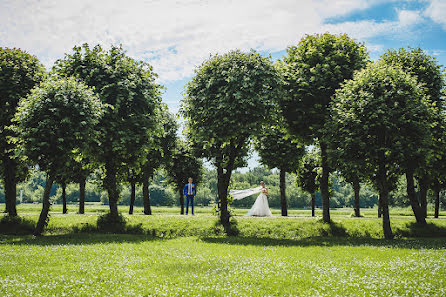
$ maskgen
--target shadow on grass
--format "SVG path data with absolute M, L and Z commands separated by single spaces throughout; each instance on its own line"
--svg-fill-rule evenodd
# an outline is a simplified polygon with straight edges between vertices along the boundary
M 439 226 L 433 223 L 428 223 L 424 225 L 419 224 L 415 222 L 410 222 L 412 223 L 407 223 L 404 229 L 399 229 L 395 230 L 395 235 L 405 237 L 443 237 L 446 239 L 446 226 Z
M 97 244 L 118 243 L 116 244 L 125 243 L 134 243 L 165 240 L 161 238 L 148 235 L 122 234 L 101 234 L 97 233 L 93 234 L 73 234 L 53 235 L 49 235 L 37 237 L 29 235 L 30 236 L 15 236 L 7 235 L 9 236 L 0 235 L 0 246 L 8 244 L 21 245 L 53 246 L 56 245 L 92 245 Z
M 268 238 L 246 237 L 204 237 L 199 240 L 209 243 L 223 244 L 252 246 L 264 246 L 301 247 L 326 247 L 347 246 L 356 247 L 367 246 L 391 248 L 420 249 L 442 249 L 446 248 L 446 239 L 438 238 L 430 238 L 429 240 L 417 239 L 398 239 L 390 240 L 366 238 L 338 237 L 314 237 L 299 239 L 278 239 Z

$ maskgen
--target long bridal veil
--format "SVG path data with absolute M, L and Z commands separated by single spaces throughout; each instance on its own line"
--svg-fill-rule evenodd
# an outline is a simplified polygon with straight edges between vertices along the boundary
M 239 190 L 230 190 L 230 195 L 232 195 L 234 200 L 239 200 L 261 192 L 262 187 L 260 186 L 258 187 L 249 189 Z
M 255 202 L 251 208 L 245 216 L 266 216 L 270 217 L 272 214 L 269 208 L 267 197 L 264 193 L 261 193 L 263 187 L 259 186 L 259 187 L 249 189 L 241 190 L 231 190 L 230 193 L 236 201 L 247 197 L 257 193 L 260 193 L 257 198 Z

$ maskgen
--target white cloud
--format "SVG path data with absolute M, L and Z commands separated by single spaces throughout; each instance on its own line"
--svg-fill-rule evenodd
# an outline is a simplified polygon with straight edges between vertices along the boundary
M 220 53 L 237 48 L 243 50 L 255 49 L 272 52 L 282 50 L 288 45 L 297 43 L 303 35 L 319 32 L 346 32 L 359 39 L 365 39 L 382 33 L 407 27 L 419 20 L 419 15 L 412 11 L 400 11 L 398 21 L 377 23 L 372 21 L 349 22 L 333 25 L 324 25 L 324 19 L 332 17 L 341 16 L 357 10 L 365 9 L 383 0 L 282 0 L 278 1 L 262 0 L 191 0 L 185 1 L 165 0 L 127 1 L 111 0 L 79 1 L 43 0 L 39 1 L 23 0 L 1 0 L 0 5 L 0 46 L 19 47 L 37 55 L 48 68 L 65 53 L 70 52 L 72 47 L 84 43 L 107 45 L 121 43 L 131 56 L 149 61 L 160 76 L 161 81 L 177 80 L 191 75 L 195 66 L 213 53 Z
M 414 26 L 420 24 L 423 20 L 420 11 L 412 10 L 401 10 L 397 11 L 398 19 L 394 21 L 383 21 L 379 22 L 374 20 L 364 20 L 353 22 L 346 22 L 334 24 L 329 24 L 324 26 L 324 29 L 329 32 L 336 33 L 348 33 L 350 36 L 359 40 L 366 40 L 378 36 L 391 36 L 402 35 L 406 36 L 414 33 L 412 30 Z M 377 50 L 381 46 L 377 45 L 372 45 L 373 49 Z
M 432 0 L 432 1 L 428 7 L 425 12 L 425 15 L 429 17 L 434 21 L 437 23 L 441 24 L 446 31 L 446 1 L 442 0 Z

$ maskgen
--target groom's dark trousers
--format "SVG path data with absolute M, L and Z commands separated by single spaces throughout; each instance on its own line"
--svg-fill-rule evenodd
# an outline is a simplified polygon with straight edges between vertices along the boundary
M 186 195 L 186 215 L 188 214 L 189 202 L 191 205 L 192 216 L 194 213 L 194 196 L 192 195 Z

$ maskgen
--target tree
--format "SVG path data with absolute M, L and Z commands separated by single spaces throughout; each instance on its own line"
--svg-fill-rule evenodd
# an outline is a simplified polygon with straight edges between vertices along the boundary
M 320 157 L 313 151 L 308 151 L 305 155 L 301 160 L 300 165 L 296 173 L 296 179 L 297 183 L 304 191 L 308 192 L 311 196 L 311 200 L 312 216 L 315 217 L 315 205 L 316 193 L 319 188 L 319 181 L 320 161 Z
M 287 216 L 287 208 L 286 191 L 285 178 L 286 174 L 297 170 L 300 160 L 305 152 L 304 147 L 294 140 L 288 137 L 283 124 L 277 122 L 276 124 L 265 128 L 261 134 L 257 137 L 257 141 L 255 143 L 255 147 L 259 154 L 261 163 L 270 168 L 278 168 L 280 172 L 280 187 L 281 209 L 282 216 Z
M 36 57 L 29 54 L 19 49 L 0 48 L 0 157 L 3 171 L 0 174 L 4 185 L 6 210 L 10 216 L 16 216 L 16 183 L 24 179 L 27 171 L 26 164 L 22 164 L 15 156 L 15 145 L 10 139 L 16 135 L 10 128 L 19 100 L 27 95 L 33 87 L 39 83 L 43 78 L 45 71 L 43 66 Z
M 184 200 L 183 189 L 184 185 L 188 182 L 188 178 L 192 177 L 196 185 L 200 183 L 202 178 L 203 170 L 203 166 L 202 162 L 199 158 L 195 157 L 191 150 L 188 146 L 184 141 L 178 140 L 176 147 L 167 165 L 168 175 L 169 182 L 174 185 L 177 192 L 179 196 L 179 200 L 181 209 L 181 214 L 184 215 Z
M 198 152 L 199 156 L 206 158 L 216 167 L 218 180 L 218 197 L 220 204 L 220 220 L 228 234 L 232 232 L 230 224 L 230 215 L 228 209 L 228 188 L 231 176 L 232 170 L 243 164 L 243 159 L 247 154 L 250 137 L 259 132 L 261 124 L 265 122 L 272 108 L 281 80 L 270 59 L 266 58 L 255 52 L 243 53 L 239 51 L 232 51 L 226 54 L 212 56 L 197 68 L 194 76 L 187 86 L 181 112 L 186 120 L 188 138 L 192 143 L 194 150 Z
M 422 84 L 422 88 L 427 100 L 431 103 L 437 116 L 432 117 L 431 132 L 433 136 L 432 151 L 437 152 L 444 149 L 443 143 L 441 142 L 444 131 L 439 131 L 441 118 L 444 111 L 444 100 L 442 97 L 442 91 L 445 87 L 444 78 L 444 71 L 434 58 L 425 53 L 420 47 L 413 49 L 403 49 L 395 50 L 391 49 L 381 56 L 381 60 L 390 65 L 398 66 L 416 78 L 418 82 Z M 410 179 L 413 174 L 417 177 L 419 186 L 419 202 L 416 196 L 413 179 L 407 181 L 408 189 L 407 190 L 411 205 L 418 222 L 425 223 L 424 219 L 420 218 L 420 216 L 426 217 L 427 213 L 427 192 L 429 187 L 432 183 L 432 174 L 437 166 L 442 166 L 434 152 L 431 159 L 422 160 L 423 162 L 417 164 L 418 168 L 410 168 L 408 174 L 406 178 Z M 415 164 L 411 162 L 411 167 Z
M 329 103 L 335 92 L 344 80 L 352 78 L 355 71 L 365 67 L 368 57 L 365 46 L 356 42 L 344 34 L 338 36 L 327 33 L 323 34 L 309 35 L 301 39 L 298 46 L 291 46 L 287 48 L 287 55 L 281 64 L 281 68 L 285 81 L 285 89 L 287 96 L 280 96 L 279 101 L 283 114 L 289 126 L 291 134 L 304 139 L 309 145 L 316 139 L 320 145 L 322 173 L 320 183 L 320 189 L 322 197 L 323 215 L 324 222 L 330 222 L 329 203 L 329 169 L 327 150 L 327 142 L 324 137 L 325 124 L 329 118 Z
M 154 82 L 156 76 L 149 64 L 137 61 L 127 56 L 122 48 L 113 46 L 107 52 L 98 45 L 92 49 L 85 43 L 82 47 L 74 47 L 73 53 L 60 60 L 56 61 L 54 71 L 64 76 L 73 76 L 83 81 L 89 86 L 94 87 L 96 93 L 102 102 L 107 108 L 97 127 L 99 134 L 98 144 L 94 146 L 93 159 L 105 173 L 103 180 L 103 186 L 108 192 L 110 216 L 118 216 L 117 204 L 119 199 L 119 193 L 118 186 L 125 176 L 130 164 L 137 160 L 147 142 L 151 130 L 154 126 L 156 121 L 156 108 L 160 103 L 160 86 Z
M 53 183 L 68 159 L 73 158 L 80 158 L 89 151 L 88 140 L 97 136 L 94 129 L 102 115 L 102 106 L 100 101 L 88 87 L 72 78 L 61 79 L 51 78 L 32 90 L 26 98 L 20 101 L 15 119 L 17 131 L 23 152 L 32 162 L 36 164 L 47 174 L 43 200 L 43 207 L 34 233 L 39 236 L 43 231 L 47 221 L 50 207 L 49 195 Z
M 371 181 L 379 192 L 379 198 L 382 210 L 384 236 L 388 239 L 392 238 L 393 234 L 391 229 L 388 205 L 388 194 L 396 186 L 396 182 L 408 157 L 417 152 L 421 152 L 430 140 L 429 130 L 424 120 L 429 113 L 429 107 L 423 99 L 423 95 L 415 79 L 401 69 L 389 66 L 382 63 L 373 63 L 363 70 L 355 74 L 353 80 L 345 82 L 342 88 L 336 92 L 336 96 L 331 104 L 331 119 L 328 125 L 329 129 L 337 132 L 331 134 L 330 140 L 333 148 L 337 150 L 337 158 L 342 158 L 342 162 L 352 163 L 362 171 L 365 177 Z
M 159 115 L 161 130 L 157 133 L 153 133 L 148 149 L 146 153 L 144 162 L 142 166 L 143 199 L 144 203 L 144 214 L 151 215 L 150 193 L 149 188 L 149 181 L 153 176 L 156 169 L 163 165 L 167 164 L 169 159 L 171 156 L 176 144 L 176 135 L 178 126 L 174 117 L 168 110 L 166 105 L 162 105 Z

